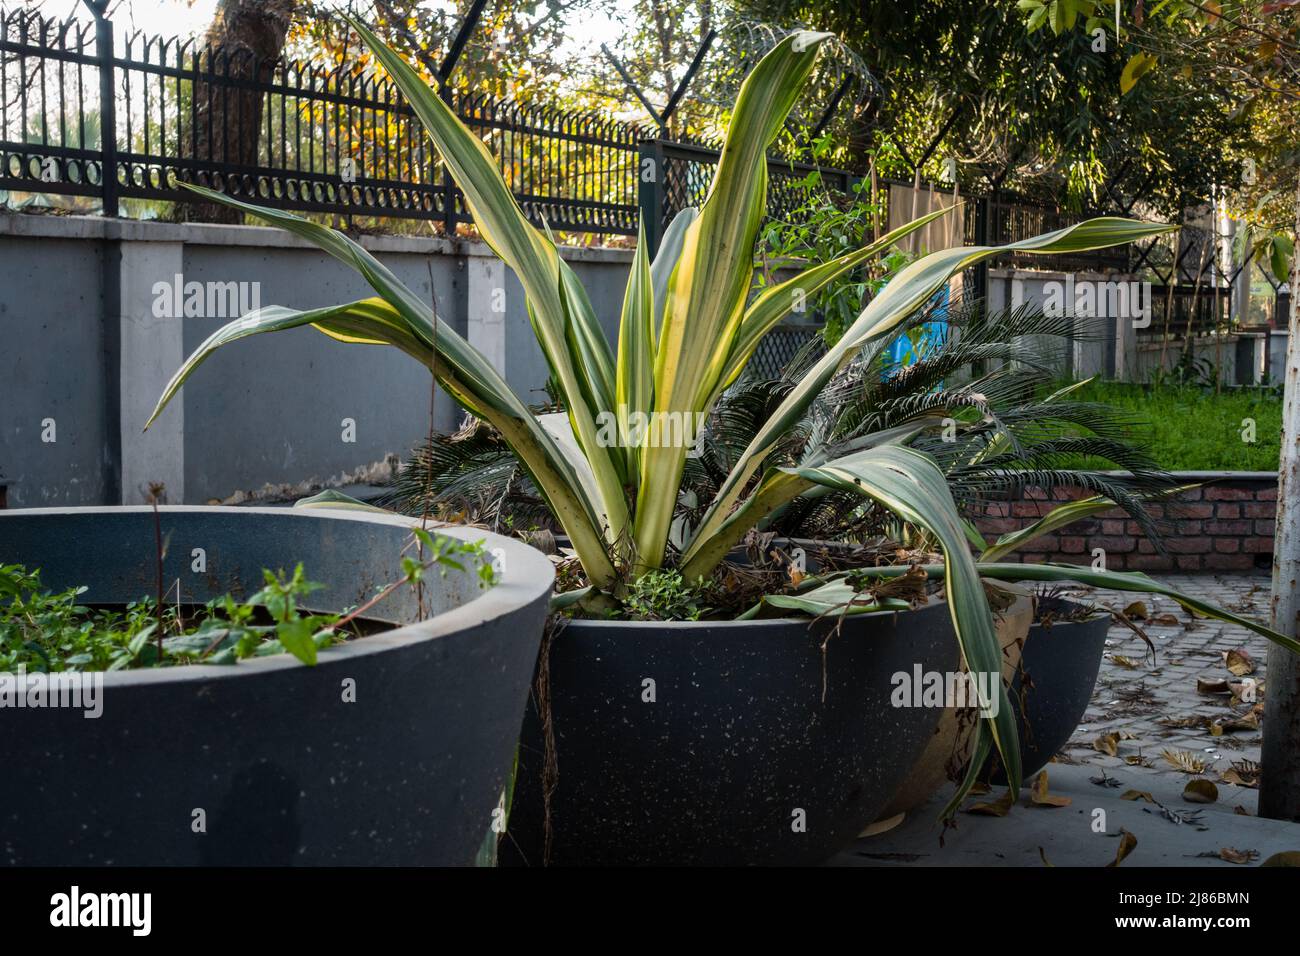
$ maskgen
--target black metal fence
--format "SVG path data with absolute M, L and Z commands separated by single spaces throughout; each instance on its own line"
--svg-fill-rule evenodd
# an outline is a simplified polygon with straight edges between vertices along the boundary
M 123 200 L 190 202 L 195 198 L 179 184 L 195 183 L 261 204 L 346 217 L 405 218 L 437 223 L 447 236 L 473 217 L 402 95 L 389 80 L 359 67 L 360 58 L 345 49 L 335 63 L 282 57 L 269 63 L 188 40 L 144 34 L 116 35 L 108 19 L 58 21 L 31 10 L 0 10 L 0 190 L 89 197 L 115 217 Z M 529 220 L 560 232 L 629 236 L 643 223 L 652 249 L 679 209 L 703 203 L 719 157 L 719 143 L 666 141 L 656 127 L 445 87 L 442 96 L 463 122 L 485 141 Z M 1152 323 L 1143 336 L 1200 332 L 1228 328 L 1233 286 L 1268 273 L 1252 261 L 1219 276 L 1216 255 L 1204 256 L 1208 229 L 1189 226 L 1173 244 L 1151 242 L 1076 256 L 1026 259 L 1006 254 L 971 272 L 975 296 L 984 294 L 989 265 L 1049 267 L 1066 271 L 1131 271 L 1154 280 Z M 1079 217 L 1056 204 L 1000 192 L 967 198 L 960 231 L 966 243 L 1000 245 L 1065 226 Z M 774 158 L 769 163 L 769 215 L 787 220 L 809 201 L 804 181 L 817 171 L 821 188 L 850 194 L 860 179 L 845 171 Z M 812 332 L 803 327 L 767 342 L 773 363 Z M 877 182 L 880 222 L 888 223 L 889 186 L 911 183 Z
M 472 216 L 401 94 L 390 81 L 359 69 L 352 55 L 335 64 L 285 58 L 268 63 L 189 40 L 135 33 L 117 37 L 108 19 L 56 21 L 31 10 L 0 10 L 0 189 L 85 196 L 100 200 L 105 215 L 118 215 L 121 199 L 191 202 L 195 197 L 178 185 L 192 182 L 265 205 L 346 216 L 415 218 L 439 223 L 447 235 Z M 447 89 L 443 96 L 460 118 L 486 142 L 522 208 L 534 223 L 573 233 L 634 236 L 643 220 L 652 248 L 676 211 L 704 200 L 719 156 L 718 144 L 658 139 L 658 130 L 601 116 Z M 967 202 L 966 241 L 1009 241 L 1061 222 L 1059 209 L 995 196 Z M 848 193 L 859 179 L 847 171 L 773 158 L 770 163 L 769 208 L 772 216 L 785 219 L 808 199 L 801 182 L 817 170 L 823 188 Z
M 187 202 L 194 198 L 177 184 L 195 183 L 263 204 L 304 211 L 378 217 L 412 217 L 441 222 L 448 235 L 471 216 L 403 97 L 389 80 L 360 71 L 352 64 L 333 65 L 283 58 L 270 63 L 191 41 L 135 33 L 115 38 L 110 22 L 57 21 L 26 10 L 0 12 L 0 189 L 88 196 L 101 200 L 105 215 L 117 215 L 121 198 Z M 597 115 L 533 106 L 448 88 L 444 95 L 459 117 L 489 145 L 519 202 L 532 221 L 558 230 L 635 235 L 638 213 L 637 153 L 647 129 Z
M 639 195 L 640 211 L 651 247 L 656 248 L 663 231 L 679 211 L 690 206 L 699 207 L 705 201 L 720 155 L 721 145 L 671 141 L 663 139 L 645 139 L 640 145 L 640 167 L 642 172 Z M 768 215 L 775 218 L 787 219 L 807 201 L 808 191 L 800 185 L 812 173 L 818 173 L 821 187 L 847 195 L 860 178 L 849 172 L 798 161 L 772 158 L 769 162 Z

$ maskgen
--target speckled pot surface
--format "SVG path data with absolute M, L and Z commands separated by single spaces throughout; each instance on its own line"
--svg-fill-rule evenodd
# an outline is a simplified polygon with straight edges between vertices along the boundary
M 0 865 L 472 865 L 512 764 L 552 582 L 550 562 L 521 543 L 473 529 L 452 527 L 437 532 L 499 549 L 503 567 L 499 584 L 484 592 L 471 573 L 427 577 L 424 620 L 412 591 L 403 587 L 366 617 L 391 622 L 395 629 L 324 650 L 313 668 L 284 655 L 247 660 L 233 666 L 195 665 L 104 674 L 99 717 L 86 718 L 84 709 L 0 709 Z M 361 603 L 381 584 L 401 578 L 400 556 L 411 520 L 355 511 L 164 507 L 161 527 L 170 541 L 163 579 L 181 584 L 183 601 L 197 604 L 227 591 L 246 595 L 261 586 L 261 568 L 289 568 L 302 560 L 308 578 L 328 585 L 311 599 L 314 609 L 333 611 Z M 145 508 L 0 511 L 0 563 L 20 562 L 41 569 L 45 587 L 87 585 L 82 604 L 120 604 L 153 591 L 153 514 Z M 203 549 L 204 569 L 196 572 L 195 549 Z
M 1044 767 L 1069 740 L 1084 716 L 1096 682 L 1111 620 L 1110 614 L 1104 613 L 1084 621 L 1058 621 L 1048 626 L 1037 623 L 1030 628 L 1023 650 L 1020 664 L 1009 691 L 1018 726 L 1023 776 L 1026 781 Z M 1039 614 L 1054 607 L 1062 613 L 1077 608 L 1077 603 L 1055 598 L 1039 599 Z M 999 768 L 994 778 L 996 782 L 1006 783 Z
M 932 736 L 903 784 L 882 812 L 882 818 L 888 818 L 914 809 L 922 804 L 969 762 L 970 753 L 975 741 L 975 717 L 968 711 L 964 713 L 954 707 L 945 708 Z M 994 630 L 1002 652 L 1002 681 L 1009 684 L 1021 663 L 1022 649 L 1034 615 L 1034 600 L 1030 595 L 1019 596 L 1011 606 L 995 615 Z
M 958 650 L 946 604 L 934 603 L 915 611 L 852 616 L 833 637 L 831 623 L 800 620 L 683 623 L 571 622 L 554 638 L 548 662 L 539 662 L 539 677 L 548 682 L 557 771 L 551 809 L 552 844 L 549 862 L 555 865 L 792 865 L 820 863 L 849 844 L 892 795 L 933 732 L 940 710 L 891 706 L 894 673 L 957 668 Z M 542 774 L 546 750 L 535 685 L 524 722 L 513 807 L 501 854 L 506 863 L 537 865 L 544 861 Z

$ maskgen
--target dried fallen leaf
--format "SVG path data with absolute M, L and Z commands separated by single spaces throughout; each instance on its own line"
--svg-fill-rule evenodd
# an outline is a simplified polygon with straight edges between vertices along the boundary
M 1035 777 L 1030 794 L 1031 804 L 1036 806 L 1053 807 L 1065 807 L 1071 804 L 1071 798 L 1049 794 L 1048 788 L 1048 776 L 1047 771 L 1043 770 Z
M 1192 774 L 1199 774 L 1205 771 L 1207 763 L 1194 753 L 1187 751 L 1178 751 L 1164 750 L 1161 755 L 1173 767 L 1185 773 Z
M 1253 673 L 1256 668 L 1256 664 L 1244 648 L 1237 648 L 1225 653 L 1225 664 L 1230 673 L 1239 677 Z
M 1262 716 L 1264 701 L 1265 683 L 1261 681 L 1256 682 L 1252 677 L 1240 682 L 1229 681 L 1228 686 L 1232 695 L 1229 705 L 1235 707 L 1248 702 L 1254 705 L 1252 709 L 1258 710 Z M 1249 701 L 1245 700 L 1249 696 Z
M 1110 658 L 1113 663 L 1123 668 L 1132 670 L 1137 669 L 1138 664 L 1129 658 L 1122 655 L 1114 654 Z
M 1046 857 L 1045 852 L 1042 846 L 1039 846 L 1038 848 L 1041 860 L 1045 866 L 1050 867 L 1054 867 L 1055 865 L 1049 862 Z
M 1208 829 L 1201 824 L 1200 815 L 1204 813 L 1202 809 L 1178 812 L 1155 801 L 1155 805 L 1159 808 L 1159 815 L 1164 819 L 1176 825 L 1192 825 L 1202 830 Z
M 1238 815 L 1247 816 L 1251 816 L 1251 814 L 1244 806 L 1238 805 L 1234 807 L 1234 814 Z
M 1120 843 L 1117 849 L 1115 860 L 1110 863 L 1106 864 L 1106 868 L 1116 867 L 1129 855 L 1136 846 L 1138 841 L 1134 835 L 1125 829 L 1121 829 L 1120 836 Z
M 1099 752 L 1107 754 L 1111 756 L 1118 756 L 1119 734 L 1112 732 L 1103 735 L 1094 740 L 1092 744 L 1093 749 Z
M 1259 763 L 1246 759 L 1232 762 L 1230 769 L 1223 772 L 1220 777 L 1222 782 L 1242 787 L 1255 788 L 1259 786 L 1261 769 Z
M 1201 726 L 1208 723 L 1209 719 L 1203 716 L 1197 715 L 1191 715 L 1186 717 L 1176 718 L 1164 718 L 1158 721 L 1163 726 L 1173 729 L 1182 729 Z
M 1143 800 L 1150 803 L 1157 803 L 1151 793 L 1134 789 L 1130 789 L 1121 795 L 1121 799 L 1129 801 Z
M 1231 690 L 1226 680 L 1215 680 L 1197 679 L 1197 692 L 1203 694 L 1230 694 Z
M 1145 603 L 1141 601 L 1135 601 L 1124 608 L 1123 613 L 1124 616 L 1135 620 L 1148 620 L 1148 612 Z
M 1222 847 L 1219 852 L 1220 859 L 1233 864 L 1246 864 L 1251 862 L 1259 856 L 1258 851 L 1252 849 L 1244 850 L 1240 850 L 1229 847 Z
M 1260 727 L 1259 717 L 1252 711 L 1243 716 L 1217 722 L 1211 725 L 1211 734 L 1218 737 L 1224 733 L 1240 731 L 1258 731 Z
M 967 808 L 967 812 L 976 815 L 985 815 L 1001 817 L 1006 817 L 1015 802 L 1010 789 L 1007 789 L 997 800 L 990 802 L 983 802 L 974 804 Z
M 1149 767 L 1153 765 L 1151 759 L 1141 754 L 1127 755 L 1123 758 L 1125 763 L 1130 766 Z
M 1216 802 L 1219 796 L 1218 789 L 1214 783 L 1207 779 L 1202 778 L 1189 781 L 1183 790 L 1183 799 L 1188 802 L 1208 804 Z
M 1149 619 L 1149 624 L 1159 626 L 1176 626 L 1180 623 L 1178 618 L 1174 614 L 1164 613 L 1155 616 Z
M 1300 851 L 1283 851 L 1272 855 L 1261 864 L 1262 867 L 1300 867 Z

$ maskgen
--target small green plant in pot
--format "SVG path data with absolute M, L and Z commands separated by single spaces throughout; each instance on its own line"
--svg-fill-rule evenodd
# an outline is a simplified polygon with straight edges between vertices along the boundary
M 691 597 L 640 583 L 664 569 L 674 569 L 688 586 L 713 578 L 726 557 L 764 517 L 819 486 L 859 495 L 932 537 L 942 554 L 947 604 L 942 614 L 972 671 L 998 673 L 1000 654 L 979 568 L 969 550 L 968 530 L 935 458 L 905 443 L 920 430 L 936 424 L 932 413 L 826 446 L 796 467 L 771 465 L 773 452 L 837 373 L 927 305 L 955 273 L 999 253 L 1058 254 L 1119 245 L 1174 228 L 1106 216 L 1006 246 L 953 248 L 932 254 L 903 267 L 763 421 L 695 522 L 677 522 L 683 475 L 699 423 L 743 372 L 761 339 L 807 298 L 944 213 L 934 213 L 753 295 L 755 243 L 765 211 L 768 152 L 805 83 L 825 34 L 800 32 L 783 39 L 757 65 L 742 85 L 709 196 L 700 210 L 685 210 L 672 222 L 653 261 L 644 242 L 637 246 L 623 304 L 618 345 L 611 350 L 581 284 L 550 238 L 530 225 L 486 149 L 412 67 L 358 22 L 353 26 L 406 97 L 456 180 L 482 237 L 516 274 L 525 290 L 532 325 L 562 399 L 565 420 L 540 419 L 521 402 L 493 366 L 365 249 L 340 233 L 297 217 L 200 190 L 205 195 L 287 229 L 355 268 L 376 292 L 374 298 L 306 311 L 274 306 L 253 312 L 210 336 L 176 373 L 159 402 L 154 418 L 210 353 L 246 336 L 309 325 L 344 343 L 393 345 L 430 368 L 438 383 L 465 409 L 493 426 L 511 448 L 581 561 L 585 588 L 571 598 L 616 619 L 630 619 L 625 603 L 690 603 Z M 999 704 L 980 725 L 978 750 L 997 749 L 1014 787 L 1020 783 L 1017 735 L 1005 689 L 998 685 Z M 713 624 L 617 623 L 620 629 L 659 627 L 679 636 Z M 769 622 L 730 623 L 736 634 L 759 634 Z M 898 608 L 899 601 L 855 604 L 856 613 Z M 854 834 L 873 812 L 865 798 L 858 811 L 868 817 L 835 830 Z M 753 838 L 791 828 L 754 824 Z

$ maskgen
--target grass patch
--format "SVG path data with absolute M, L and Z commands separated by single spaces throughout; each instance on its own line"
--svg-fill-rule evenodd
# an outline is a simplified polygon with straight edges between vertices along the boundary
M 1127 412 L 1142 423 L 1133 436 L 1134 443 L 1150 453 L 1162 468 L 1173 471 L 1198 470 L 1276 471 L 1279 462 L 1282 400 L 1275 391 L 1255 389 L 1226 389 L 1220 393 L 1192 386 L 1162 386 L 1158 388 L 1134 384 L 1092 381 L 1070 396 L 1072 400 L 1105 403 Z M 1253 419 L 1255 427 L 1254 444 L 1243 441 L 1244 420 Z

